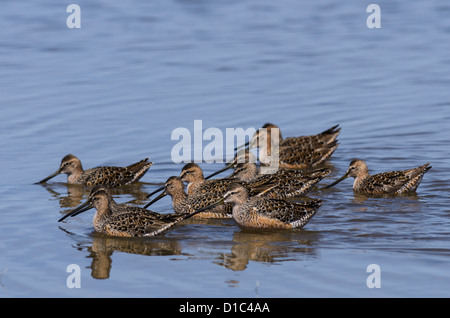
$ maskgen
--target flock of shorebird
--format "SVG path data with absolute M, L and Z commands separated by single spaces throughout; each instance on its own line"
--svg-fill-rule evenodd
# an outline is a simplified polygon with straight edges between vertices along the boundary
M 271 141 L 271 131 L 278 127 L 272 124 L 267 124 L 257 131 L 246 147 L 236 153 L 235 159 L 224 168 L 205 178 L 199 165 L 195 163 L 187 163 L 182 169 L 179 177 L 171 176 L 162 187 L 147 196 L 162 193 L 143 207 L 116 203 L 107 188 L 126 185 L 140 180 L 153 164 L 145 159 L 126 167 L 100 167 L 84 170 L 80 160 L 71 154 L 64 157 L 58 170 L 38 183 L 43 183 L 60 174 L 67 174 L 67 182 L 92 187 L 89 197 L 85 202 L 61 217 L 59 222 L 93 208 L 97 209 L 93 221 L 94 231 L 115 236 L 155 236 L 169 229 L 179 222 L 188 218 L 233 218 L 239 227 L 249 229 L 283 229 L 302 228 L 315 214 L 321 205 L 321 200 L 302 197 L 331 172 L 327 167 L 321 167 L 337 148 L 337 138 L 340 132 L 338 125 L 316 135 L 282 138 L 281 133 L 273 145 L 278 147 L 279 169 L 274 173 L 262 174 L 250 149 L 258 146 L 261 140 Z M 398 195 L 416 191 L 424 175 L 431 167 L 429 163 L 409 170 L 387 172 L 370 175 L 364 161 L 356 159 L 351 162 L 347 171 L 342 177 L 323 188 L 329 188 L 349 177 L 354 177 L 353 191 L 369 195 L 391 194 Z M 171 196 L 174 213 L 158 213 L 146 209 L 152 204 L 166 195 Z M 225 178 L 212 179 L 212 177 L 234 167 L 233 173 Z M 266 149 L 268 156 L 272 150 L 269 142 Z

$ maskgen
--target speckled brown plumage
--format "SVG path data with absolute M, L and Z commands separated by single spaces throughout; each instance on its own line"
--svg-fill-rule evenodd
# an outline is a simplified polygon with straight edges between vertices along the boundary
M 307 224 L 311 218 L 315 215 L 321 205 L 321 200 L 317 199 L 306 202 L 292 202 L 275 199 L 271 199 L 260 196 L 249 197 L 247 190 L 241 184 L 232 184 L 221 200 L 212 205 L 213 207 L 221 202 L 229 203 L 233 206 L 232 211 L 233 218 L 240 227 L 248 229 L 285 229 L 300 228 Z
M 114 167 L 116 166 L 99 167 L 83 170 L 81 162 L 76 156 L 69 154 L 62 159 L 59 169 L 48 177 L 40 181 L 39 183 L 45 182 L 59 174 L 67 174 L 67 183 L 74 184 L 81 184 L 89 187 L 93 187 L 97 185 L 104 185 L 110 187 L 115 187 L 132 183 L 137 181 L 143 177 L 144 175 L 153 164 L 152 162 L 148 162 L 148 158 L 142 160 L 126 167 Z
M 279 152 L 279 168 L 286 169 L 309 169 L 317 167 L 327 161 L 332 154 L 334 153 L 338 146 L 337 140 L 331 141 L 331 143 L 319 146 L 315 148 L 306 148 L 284 147 L 280 147 Z
M 181 215 L 171 214 L 161 214 L 137 207 L 126 204 L 117 204 L 109 193 L 108 189 L 103 186 L 95 186 L 92 190 L 87 201 L 59 219 L 61 221 L 68 217 L 72 217 L 93 208 L 97 210 L 93 219 L 93 225 L 96 232 L 114 236 L 134 237 L 137 236 L 155 236 L 162 233 L 181 221 L 192 216 L 194 214 L 185 214 Z
M 279 132 L 279 139 L 272 137 L 272 129 L 279 129 L 275 124 L 267 123 L 262 128 L 257 131 L 250 142 L 250 148 L 256 148 L 261 147 L 261 144 L 266 145 L 266 152 L 262 151 L 260 154 L 260 160 L 264 165 L 268 165 L 273 151 L 272 146 L 278 147 L 279 168 L 302 169 L 307 169 L 319 166 L 325 162 L 334 152 L 337 148 L 338 144 L 336 139 L 340 132 L 340 128 L 336 125 L 325 131 L 316 135 L 282 138 L 281 132 Z
M 218 179 L 205 180 L 202 169 L 195 163 L 189 163 L 184 166 L 180 174 L 180 179 L 184 182 L 188 183 L 187 190 L 188 195 L 196 194 L 197 195 L 209 193 L 213 193 L 220 195 L 224 194 L 231 183 L 239 183 L 245 187 L 249 191 L 250 195 L 255 195 L 273 187 L 275 184 L 269 184 L 264 180 L 258 180 L 250 182 L 239 181 L 234 179 L 230 179 L 226 178 Z
M 274 173 L 270 174 L 260 174 L 255 163 L 244 163 L 242 164 L 237 164 L 236 168 L 229 178 L 235 178 L 241 181 L 250 182 L 258 182 L 262 184 L 268 184 L 277 185 L 264 193 L 264 197 L 271 198 L 285 199 L 303 195 L 330 173 L 329 169 L 325 168 L 313 170 L 292 170 L 280 169 Z
M 280 134 L 280 147 L 298 148 L 307 149 L 314 149 L 323 146 L 327 145 L 335 141 L 340 132 L 340 128 L 336 125 L 316 135 L 303 136 L 282 138 L 281 133 Z M 263 126 L 263 128 L 268 128 L 268 132 L 272 128 L 278 128 L 277 126 L 269 123 Z
M 195 194 L 187 195 L 184 189 L 184 185 L 180 177 L 172 176 L 165 182 L 164 191 L 157 197 L 148 204 L 150 205 L 159 200 L 166 195 L 170 195 L 172 199 L 172 203 L 174 212 L 179 215 L 192 213 L 217 201 L 220 197 L 220 195 L 214 192 L 201 194 Z M 199 213 L 192 218 L 231 218 L 231 205 L 226 205 L 218 206 L 210 210 Z
M 340 178 L 325 188 L 329 188 L 349 177 L 354 177 L 353 190 L 358 193 L 378 195 L 379 194 L 392 194 L 397 195 L 415 192 L 425 174 L 431 167 L 429 162 L 419 167 L 406 170 L 380 173 L 374 175 L 370 175 L 366 164 L 363 160 L 355 159 L 352 160 L 346 173 Z

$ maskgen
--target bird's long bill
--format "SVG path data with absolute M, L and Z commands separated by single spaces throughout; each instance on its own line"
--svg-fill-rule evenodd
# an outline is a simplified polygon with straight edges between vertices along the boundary
M 235 147 L 234 150 L 236 151 L 242 148 L 243 148 L 247 147 L 250 143 L 251 142 L 246 142 L 246 143 L 240 146 Z
M 148 208 L 149 206 L 158 201 L 162 198 L 167 195 L 165 191 L 163 192 L 158 196 L 151 201 L 147 204 L 144 207 L 144 209 Z M 164 187 L 163 188 L 164 190 Z
M 93 208 L 93 207 L 89 200 L 84 203 L 80 205 L 59 219 L 58 222 L 60 222 L 67 218 L 68 217 L 72 217 L 81 213 L 89 210 Z
M 346 179 L 347 177 L 348 179 L 349 172 L 346 172 L 343 176 L 334 182 L 329 185 L 325 186 L 324 189 L 327 189 L 332 187 L 342 181 Z
M 209 210 L 223 203 L 224 202 L 224 198 L 222 198 L 220 199 L 214 203 L 211 204 L 205 207 L 199 209 L 192 213 L 189 217 L 190 217 L 199 213 L 203 212 L 207 210 Z
M 59 169 L 44 179 L 36 183 L 37 184 L 45 183 L 47 181 L 60 174 L 61 173 L 61 169 Z
M 230 169 L 234 166 L 234 162 L 231 163 L 227 165 L 223 168 L 217 171 L 210 175 L 205 178 L 206 180 L 211 178 L 221 173 Z
M 149 198 L 153 195 L 165 189 L 165 186 L 163 186 L 159 188 L 148 195 L 147 194 L 147 198 Z

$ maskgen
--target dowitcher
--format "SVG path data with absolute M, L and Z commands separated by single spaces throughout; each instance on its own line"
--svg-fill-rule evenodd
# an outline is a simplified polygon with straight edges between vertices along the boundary
M 211 186 L 216 185 L 220 188 L 220 184 L 224 181 L 216 181 L 224 179 L 217 179 L 205 180 L 203 172 L 199 165 L 195 163 L 187 163 L 182 169 L 179 177 L 182 181 L 187 183 L 187 191 L 188 195 L 195 193 L 200 193 L 198 192 L 206 193 L 211 192 L 206 190 L 201 191 L 201 185 L 206 184 Z M 216 192 L 218 191 L 213 191 Z
M 174 212 L 179 215 L 192 213 L 217 201 L 221 197 L 216 193 L 207 193 L 198 195 L 194 194 L 188 196 L 185 191 L 183 181 L 178 177 L 172 175 L 165 183 L 164 190 L 161 194 L 146 205 L 145 208 L 151 205 L 166 195 L 170 195 L 172 199 L 172 203 Z M 198 214 L 192 218 L 231 218 L 231 205 L 222 205 Z
M 37 183 L 43 183 L 60 174 L 67 174 L 67 183 L 72 184 L 82 184 L 91 187 L 98 185 L 104 185 L 110 187 L 115 187 L 132 183 L 137 181 L 144 176 L 144 175 L 153 164 L 152 162 L 148 162 L 148 158 L 142 160 L 126 167 L 119 167 L 111 166 L 99 167 L 83 170 L 81 162 L 76 156 L 69 154 L 62 159 L 59 169 L 46 178 Z
M 267 123 L 261 127 L 264 129 L 259 129 L 254 135 L 251 140 L 248 144 L 256 146 L 258 144 L 259 138 L 263 139 L 267 141 L 272 139 L 272 129 L 278 129 L 278 140 L 274 140 L 277 145 L 281 148 L 287 147 L 292 148 L 308 149 L 315 148 L 329 144 L 336 140 L 340 132 L 339 125 L 336 125 L 318 134 L 305 136 L 291 137 L 283 138 L 279 127 L 271 123 Z M 270 152 L 270 143 L 268 143 L 268 149 Z
M 199 168 L 200 172 L 196 171 L 199 176 L 197 179 L 201 180 L 203 177 L 203 181 L 207 180 L 217 175 L 234 167 L 235 167 L 238 162 L 256 162 L 256 158 L 253 154 L 249 152 L 248 148 L 244 149 L 242 149 L 237 152 L 235 156 L 233 161 L 225 165 L 225 167 L 217 171 L 206 177 L 203 176 L 203 173 L 200 167 Z M 164 190 L 166 186 L 162 186 L 151 193 L 146 197 L 149 198 L 153 195 Z M 149 206 L 151 204 L 147 204 L 145 207 Z
M 313 217 L 321 205 L 321 200 L 317 199 L 307 202 L 291 202 L 283 200 L 273 199 L 257 196 L 250 197 L 246 189 L 241 184 L 232 184 L 222 198 L 213 204 L 197 211 L 200 212 L 223 203 L 230 203 L 232 206 L 232 215 L 239 227 L 247 229 L 283 229 L 302 228 Z
M 272 146 L 278 150 L 279 168 L 304 169 L 315 167 L 325 162 L 334 152 L 338 146 L 336 139 L 340 132 L 340 128 L 337 125 L 316 135 L 294 137 L 290 137 L 283 139 L 279 127 L 271 123 L 267 123 L 260 129 L 256 132 L 249 143 L 249 148 L 261 148 L 261 145 L 264 145 L 265 151 L 260 151 L 260 162 L 264 165 L 269 165 L 272 154 Z M 277 129 L 278 135 L 271 131 Z
M 432 167 L 427 163 L 418 167 L 406 170 L 380 173 L 374 175 L 370 175 L 366 164 L 363 160 L 355 159 L 350 162 L 348 170 L 343 176 L 324 188 L 329 188 L 349 177 L 354 177 L 353 190 L 358 193 L 375 195 L 380 194 L 393 194 L 397 195 L 415 192 L 421 181 L 424 175 Z
M 184 166 L 179 176 L 182 181 L 188 183 L 187 190 L 188 195 L 196 194 L 196 195 L 208 193 L 212 193 L 221 194 L 225 193 L 227 188 L 233 183 L 240 183 L 249 191 L 251 195 L 261 194 L 262 192 L 267 191 L 275 186 L 275 184 L 266 182 L 268 180 L 258 180 L 250 182 L 238 182 L 237 180 L 228 178 L 213 179 L 207 180 L 204 177 L 201 167 L 195 163 L 189 163 Z
M 271 183 L 266 180 L 250 182 L 239 181 L 235 179 L 224 178 L 205 180 L 201 167 L 195 163 L 189 163 L 183 167 L 179 177 L 182 182 L 188 183 L 187 188 L 187 197 L 195 196 L 197 197 L 206 195 L 213 196 L 219 196 L 219 197 L 225 193 L 230 184 L 238 182 L 247 188 L 251 195 L 261 195 L 275 187 L 278 184 Z M 159 188 L 147 196 L 150 197 L 154 194 L 163 190 L 166 190 L 156 198 L 143 207 L 146 208 L 168 194 L 167 187 L 166 185 Z
M 197 188 L 206 181 L 206 178 L 204 177 L 202 169 L 198 165 L 194 163 L 189 163 L 184 166 L 180 175 L 183 181 L 188 183 L 187 190 L 187 194 L 191 195 L 198 190 Z M 163 186 L 150 193 L 147 197 L 148 198 L 157 193 L 163 191 L 167 187 Z M 218 183 L 223 181 L 215 181 L 218 180 L 223 180 L 221 179 L 214 179 L 212 180 L 208 180 L 209 190 L 211 190 L 211 186 Z M 212 192 L 207 189 L 200 192 L 195 194 L 197 194 Z M 154 200 L 145 206 L 146 209 L 152 203 L 157 201 Z M 215 175 L 230 168 L 227 168 L 213 174 Z M 159 199 L 165 195 L 167 194 L 161 194 Z
M 272 188 L 264 193 L 264 197 L 283 199 L 304 195 L 306 193 L 326 176 L 330 173 L 330 170 L 326 168 L 311 170 L 290 170 L 280 169 L 274 173 L 270 174 L 260 174 L 255 163 L 241 163 L 243 164 L 238 164 L 233 173 L 227 178 L 234 178 L 246 182 L 256 182 L 262 184 L 277 184 Z
M 125 204 L 119 204 L 114 201 L 107 188 L 101 185 L 93 188 L 86 202 L 71 211 L 58 220 L 59 222 L 70 216 L 71 217 L 94 208 L 97 210 L 93 219 L 93 224 L 95 231 L 105 234 L 115 236 L 131 237 L 138 236 L 155 236 L 169 229 L 180 221 L 189 218 L 196 213 L 179 215 L 169 214 L 161 214 L 138 207 Z

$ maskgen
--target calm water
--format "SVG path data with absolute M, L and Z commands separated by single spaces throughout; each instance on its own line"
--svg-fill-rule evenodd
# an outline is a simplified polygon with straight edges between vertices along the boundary
M 443 1 L 380 1 L 382 29 L 369 29 L 366 25 L 368 3 L 357 1 L 272 1 L 129 1 L 125 2 L 77 0 L 81 8 L 81 29 L 66 28 L 66 5 L 58 1 L 3 1 L 0 16 L 0 157 L 1 163 L 0 214 L 0 297 L 450 297 L 450 223 L 450 142 L 448 135 L 450 120 L 450 5 Z M 433 168 L 427 173 L 416 195 L 397 198 L 369 198 L 353 195 L 350 179 L 329 190 L 310 193 L 324 201 L 319 213 L 301 230 L 254 233 L 242 231 L 230 220 L 186 222 L 160 237 L 145 239 L 117 239 L 93 233 L 91 211 L 62 223 L 56 222 L 63 213 L 84 201 L 87 193 L 78 187 L 67 187 L 64 176 L 58 176 L 45 186 L 32 184 L 56 170 L 62 157 L 71 152 L 81 159 L 85 168 L 103 165 L 126 165 L 147 157 L 155 163 L 139 184 L 113 192 L 117 201 L 144 205 L 146 196 L 172 175 L 179 175 L 182 165 L 173 163 L 170 154 L 175 142 L 170 138 L 173 130 L 182 126 L 193 132 L 194 120 L 202 120 L 203 128 L 257 128 L 269 121 L 279 125 L 284 136 L 315 134 L 336 124 L 341 124 L 340 145 L 329 163 L 333 173 L 323 181 L 325 185 L 344 173 L 350 160 L 356 156 L 366 160 L 371 172 L 406 169 L 431 161 Z M 81 289 L 71 289 L 66 286 L 68 264 L 78 264 L 81 269 Z M 367 288 L 368 264 L 378 264 L 381 271 L 381 288 Z M 163 213 L 172 211 L 167 197 L 153 206 L 153 210 Z M 221 168 L 223 164 L 203 164 L 206 175 Z

